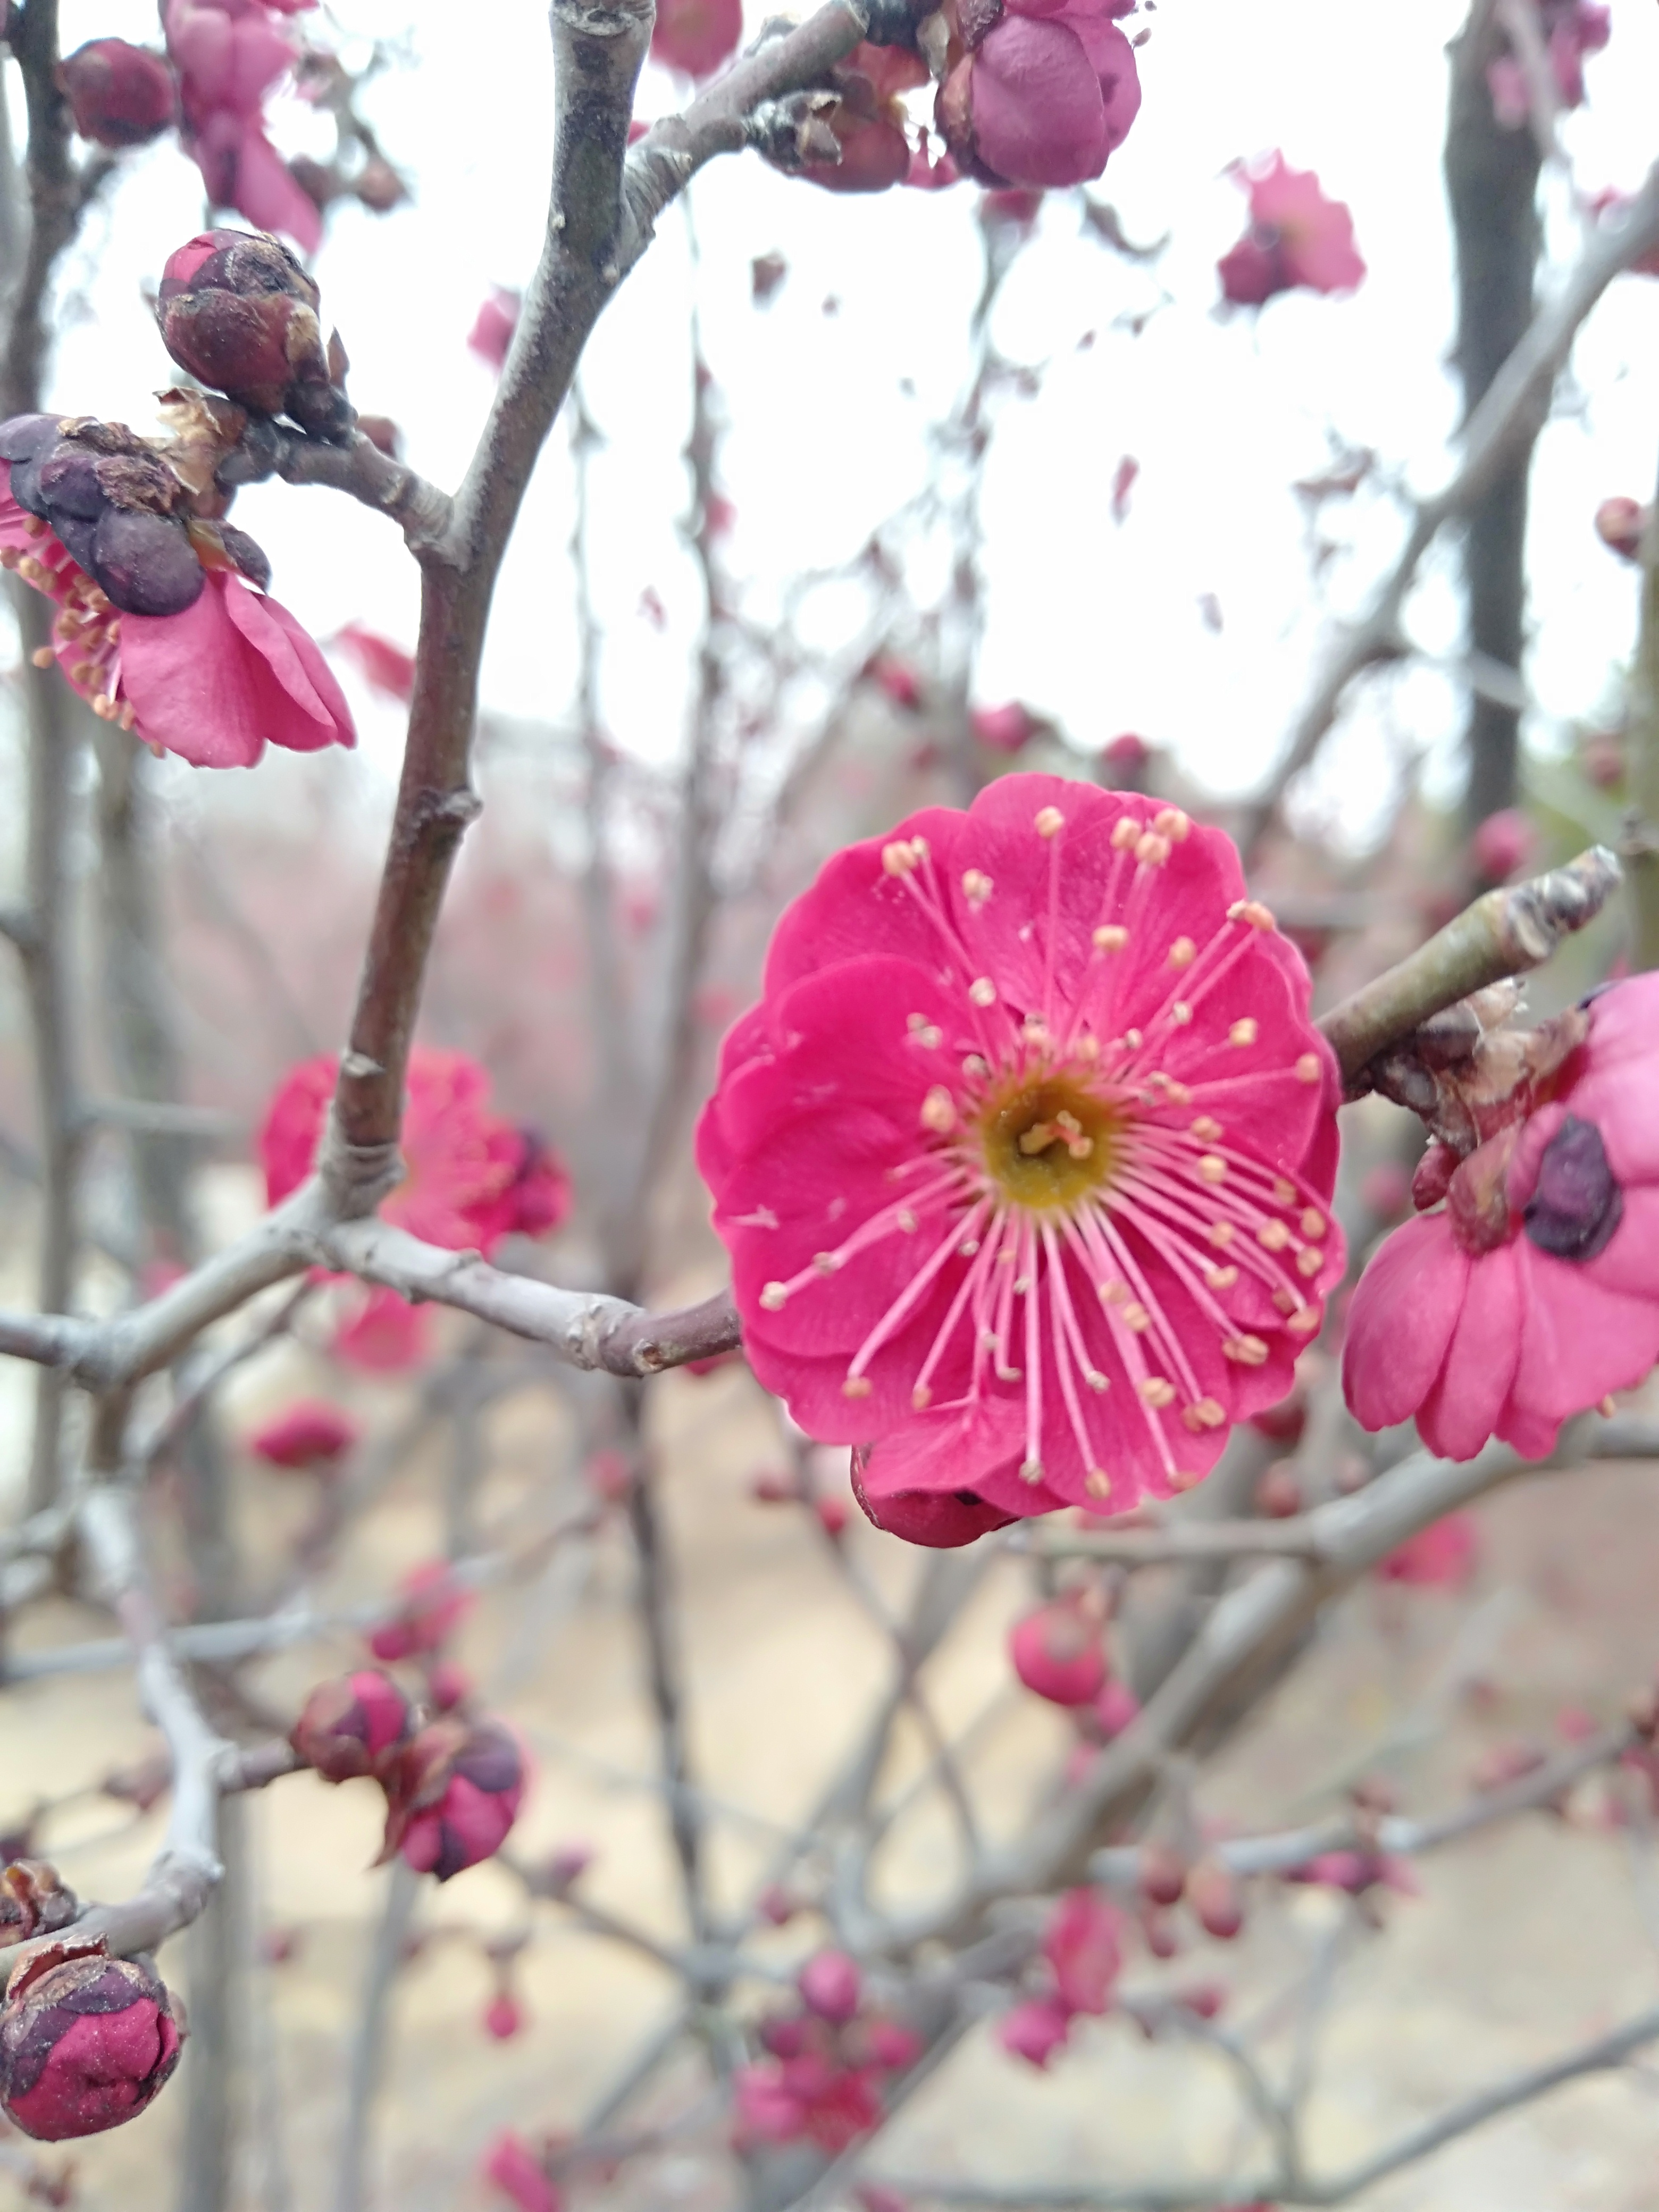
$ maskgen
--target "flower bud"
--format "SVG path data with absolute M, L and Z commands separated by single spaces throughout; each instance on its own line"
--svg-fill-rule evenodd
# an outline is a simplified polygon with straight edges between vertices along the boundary
M 493 2142 L 481 2166 L 484 2179 L 522 2212 L 561 2212 L 563 2200 L 550 2178 L 544 2165 L 521 2137 L 511 2130 L 503 2130 Z
M 427 1691 L 432 1706 L 438 1713 L 448 1713 L 463 1705 L 472 1694 L 471 1677 L 453 1661 L 439 1660 L 429 1668 L 427 1675 Z
M 90 418 L 33 415 L 14 417 L 0 424 L 0 460 L 7 464 L 11 497 L 27 513 L 46 522 L 70 556 L 121 612 L 155 616 L 179 614 L 194 604 L 204 587 L 205 575 L 191 534 L 190 497 L 179 477 L 146 443 L 125 426 Z
M 285 1469 L 328 1469 L 356 1445 L 360 1433 L 357 1425 L 342 1409 L 320 1401 L 301 1401 L 264 1426 L 249 1441 L 252 1453 L 271 1466 Z
M 809 2008 L 833 2025 L 844 2025 L 857 2014 L 863 1984 L 858 1965 L 842 1952 L 827 1949 L 810 1959 L 799 1971 L 797 1984 L 803 2001 Z
M 17 1944 L 64 1929 L 77 1917 L 80 1907 L 74 1893 L 64 1886 L 52 1864 L 39 1860 L 21 1856 L 7 1864 L 0 1876 L 0 1948 Z
M 1304 1502 L 1302 1490 L 1291 1462 L 1283 1460 L 1275 1462 L 1263 1473 L 1256 1486 L 1255 1501 L 1257 1512 L 1265 1518 L 1289 1518 L 1301 1512 Z
M 1163 1907 L 1171 1906 L 1180 1900 L 1186 1885 L 1187 1869 L 1180 1856 L 1166 1843 L 1156 1838 L 1146 1840 L 1140 1848 L 1139 1881 L 1141 1894 L 1150 1904 Z
M 470 1725 L 453 1717 L 430 1723 L 405 1747 L 387 1784 L 389 1814 L 382 1858 L 398 1851 L 417 1872 L 431 1872 L 441 1883 L 495 1854 L 512 1826 L 527 1786 L 526 1762 L 516 1739 L 501 1722 L 489 1719 Z
M 287 414 L 307 433 L 338 440 L 351 432 L 353 417 L 343 391 L 344 361 L 336 337 L 325 347 L 318 318 L 320 292 L 295 256 L 274 237 L 220 228 L 198 236 L 168 258 L 159 289 L 157 313 L 164 344 L 173 360 L 202 383 L 260 414 Z
M 148 1961 L 110 1959 L 100 1939 L 76 1946 L 68 1938 L 27 1953 L 12 1970 L 0 2016 L 0 2109 L 15 2126 L 38 2141 L 58 2141 L 99 2133 L 136 2117 L 152 2102 L 177 2066 L 185 2027 L 174 2001 Z
M 1037 732 L 1037 724 L 1022 703 L 1013 702 L 997 708 L 973 708 L 969 717 L 971 728 L 977 741 L 988 750 L 1011 755 L 1019 752 Z
M 1188 1904 L 1205 1931 L 1218 1940 L 1231 1941 L 1239 1934 L 1244 1921 L 1242 1897 L 1237 1879 L 1220 1860 L 1212 1858 L 1199 1861 L 1188 1875 L 1186 1888 Z
M 1537 842 L 1534 829 L 1523 812 L 1516 808 L 1504 808 L 1485 817 L 1475 829 L 1470 840 L 1470 854 L 1478 874 L 1489 884 L 1502 884 L 1526 868 L 1535 852 Z
M 1046 2069 L 1054 2053 L 1066 2045 L 1069 2033 L 1069 2016 L 1051 1999 L 1037 1999 L 1019 2003 L 1003 2017 L 996 2033 L 1004 2049 L 1039 2069 Z
M 1042 1936 L 1042 1950 L 1053 1972 L 1058 2001 L 1070 2013 L 1103 2014 L 1108 2008 L 1121 1961 L 1121 1914 L 1095 1890 L 1085 1886 L 1066 1893 L 1057 1902 Z
M 1127 1684 L 1114 1677 L 1106 1681 L 1095 1701 L 1094 1716 L 1102 1733 L 1108 1741 L 1122 1733 L 1138 1716 L 1140 1710 L 1139 1702 Z
M 1106 1678 L 1107 1664 L 1099 1623 L 1089 1616 L 1075 1597 L 1067 1597 L 1042 1607 L 1017 1623 L 1010 1637 L 1010 1652 L 1016 1674 L 1028 1689 L 1055 1704 L 1070 1706 L 1089 1704 L 1098 1695 Z
M 411 1571 L 402 1582 L 403 1601 L 396 1616 L 372 1633 L 368 1642 L 374 1656 L 389 1663 L 440 1649 L 472 1604 L 472 1593 L 457 1583 L 447 1561 L 427 1561 Z
M 1601 1132 L 1594 1122 L 1569 1114 L 1543 1151 L 1533 1194 L 1524 1207 L 1525 1235 L 1536 1248 L 1558 1258 L 1581 1262 L 1592 1259 L 1605 1249 L 1624 1217 L 1624 1194 L 1610 1165 Z
M 520 2032 L 524 2024 L 524 2016 L 520 2007 L 510 1991 L 502 1989 L 497 1992 L 486 2008 L 482 2022 L 485 2033 L 494 2040 L 510 2039 Z
M 401 1688 L 379 1670 L 366 1669 L 321 1684 L 313 1690 L 289 1739 L 296 1753 L 325 1780 L 334 1783 L 386 1773 L 415 1732 L 415 1709 Z
M 1596 509 L 1594 520 L 1596 533 L 1607 547 L 1622 558 L 1633 562 L 1640 561 L 1642 542 L 1650 518 L 1650 509 L 1629 496 L 1616 496 L 1602 501 Z
M 922 2038 L 915 2030 L 890 2019 L 877 2019 L 867 2023 L 864 2030 L 864 2048 L 870 2063 L 887 2072 L 906 2071 L 920 2059 L 926 2047 Z
M 114 149 L 150 142 L 173 122 L 177 107 L 173 76 L 161 58 L 118 38 L 106 37 L 85 43 L 59 64 L 58 80 L 69 101 L 76 131 L 82 137 Z

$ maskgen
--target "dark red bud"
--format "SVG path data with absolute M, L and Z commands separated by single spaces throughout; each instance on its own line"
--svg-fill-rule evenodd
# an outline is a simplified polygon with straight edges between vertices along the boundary
M 100 38 L 82 45 L 60 64 L 58 76 L 70 104 L 78 135 L 112 149 L 138 145 L 155 137 L 173 122 L 176 110 L 175 86 L 170 69 L 160 57 L 118 38 Z
M 101 2132 L 135 2117 L 152 2102 L 176 2068 L 184 2034 L 182 2013 L 148 1961 L 109 1959 L 101 1944 L 63 1939 L 26 1954 L 13 1970 L 0 2015 L 0 2108 L 15 2126 L 38 2140 L 58 2141 Z
M 416 1714 L 411 1702 L 398 1685 L 379 1670 L 365 1669 L 316 1686 L 289 1738 L 297 1753 L 330 1783 L 389 1773 L 414 1735 Z
M 311 434 L 336 439 L 349 435 L 353 416 L 343 389 L 344 353 L 325 343 L 318 317 L 319 289 L 295 258 L 275 239 L 258 234 L 220 230 L 201 234 L 170 257 L 158 294 L 157 313 L 164 343 L 173 358 L 198 380 L 260 413 L 289 415 Z
M 1231 1941 L 1240 1933 L 1244 1918 L 1241 1888 L 1236 1877 L 1221 1861 L 1212 1858 L 1200 1861 L 1191 1871 L 1187 1882 L 1188 1905 L 1206 1931 L 1218 1940 Z

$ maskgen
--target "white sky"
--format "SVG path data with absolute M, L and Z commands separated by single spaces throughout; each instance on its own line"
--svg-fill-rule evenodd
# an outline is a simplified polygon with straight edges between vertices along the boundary
M 1280 0 L 1270 11 L 1233 0 L 1164 0 L 1141 57 L 1145 105 L 1103 185 L 1133 238 L 1173 237 L 1158 276 L 1175 298 L 1135 338 L 1111 325 L 1155 300 L 1159 284 L 1079 235 L 1074 207 L 1057 195 L 1000 307 L 997 339 L 1012 356 L 1052 362 L 1040 398 L 1005 410 L 987 481 L 988 624 L 979 695 L 1024 697 L 1087 745 L 1132 727 L 1175 747 L 1200 779 L 1236 791 L 1266 769 L 1304 690 L 1326 616 L 1311 606 L 1296 478 L 1326 460 L 1328 428 L 1431 489 L 1443 471 L 1455 399 L 1443 368 L 1450 325 L 1449 252 L 1438 173 L 1447 40 L 1462 15 L 1460 0 Z M 717 163 L 696 185 L 704 343 L 735 426 L 724 458 L 734 572 L 762 580 L 848 556 L 921 478 L 924 426 L 958 382 L 978 263 L 969 190 L 845 199 L 780 177 L 751 157 Z M 451 0 L 345 0 L 330 14 L 342 33 L 406 33 L 412 64 L 376 84 L 368 107 L 414 188 L 415 205 L 380 220 L 350 206 L 336 216 L 316 271 L 353 360 L 353 398 L 403 425 L 411 462 L 444 483 L 457 479 L 486 406 L 491 380 L 462 342 L 489 283 L 522 283 L 535 259 L 544 209 L 550 66 L 540 0 L 499 0 L 459 16 Z M 597 472 L 596 592 L 611 635 L 604 710 L 622 743 L 658 758 L 678 741 L 696 592 L 673 525 L 684 505 L 689 285 L 684 228 L 672 212 L 589 349 L 584 381 L 610 445 Z M 1589 518 L 1608 492 L 1646 495 L 1654 474 L 1659 282 L 1619 281 L 1579 345 L 1576 389 L 1544 438 L 1536 478 L 1533 678 L 1545 720 L 1594 712 L 1634 627 L 1633 575 L 1598 548 Z M 83 313 L 63 345 L 53 391 L 60 404 L 149 425 L 151 393 L 168 375 L 138 290 L 201 219 L 196 172 L 167 143 L 141 155 L 72 272 Z M 1286 295 L 1252 317 L 1217 318 L 1214 261 L 1241 228 L 1242 195 L 1223 173 L 1231 159 L 1277 146 L 1351 204 L 1369 280 L 1346 301 Z M 414 570 L 385 524 L 334 495 L 267 486 L 242 495 L 237 514 L 273 556 L 276 593 L 320 635 L 353 617 L 412 642 Z M 503 578 L 484 679 L 486 705 L 520 715 L 557 715 L 571 690 L 568 464 L 556 431 Z M 1565 131 L 1583 183 L 1634 187 L 1650 155 L 1659 78 L 1659 13 L 1649 0 L 1614 0 L 1612 46 L 1588 64 L 1590 103 Z M 1380 687 L 1331 750 L 1322 791 L 1361 823 L 1388 786 L 1391 744 L 1447 745 L 1462 707 L 1448 678 L 1420 668 Z M 1354 550 L 1327 577 L 1336 604 L 1356 604 L 1392 542 L 1389 513 L 1376 504 L 1351 518 Z M 64 0 L 65 43 L 97 33 L 153 35 L 149 0 Z M 1456 606 L 1433 571 L 1410 613 L 1415 636 L 1436 653 L 1455 649 Z M 401 719 L 367 697 L 349 674 L 373 782 L 392 771 Z M 790 275 L 765 313 L 750 304 L 750 259 L 783 251 Z M 1126 452 L 1142 464 L 1128 521 L 1115 527 L 1107 505 L 1113 470 Z M 284 145 L 317 144 L 315 120 L 285 101 L 273 118 Z M 672 81 L 647 69 L 641 112 L 678 104 Z M 635 611 L 647 585 L 672 611 L 661 635 Z M 1206 592 L 1224 611 L 1218 636 L 1198 613 Z

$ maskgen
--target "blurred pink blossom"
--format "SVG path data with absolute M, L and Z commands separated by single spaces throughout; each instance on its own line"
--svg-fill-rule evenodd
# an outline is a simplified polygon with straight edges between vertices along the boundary
M 1366 269 L 1355 247 L 1351 215 L 1346 204 L 1326 198 L 1315 173 L 1291 170 L 1277 150 L 1263 162 L 1234 164 L 1232 173 L 1249 198 L 1249 227 L 1243 239 L 1218 264 L 1224 297 L 1236 304 L 1258 307 L 1279 293 L 1298 287 L 1328 294 L 1357 288 Z

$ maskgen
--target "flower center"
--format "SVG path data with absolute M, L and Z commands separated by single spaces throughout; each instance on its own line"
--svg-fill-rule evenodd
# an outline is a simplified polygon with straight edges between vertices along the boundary
M 1003 1079 L 988 1092 L 975 1118 L 983 1172 L 1005 1198 L 1029 1212 L 1068 1212 L 1107 1184 L 1121 1159 L 1127 1121 L 1121 1110 L 1099 1097 L 1079 1072 L 1064 1070 L 1042 1074 L 1023 1072 Z

